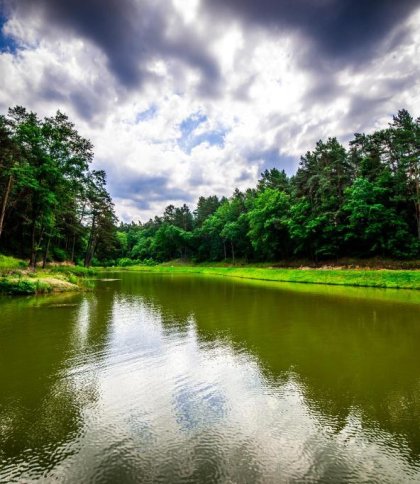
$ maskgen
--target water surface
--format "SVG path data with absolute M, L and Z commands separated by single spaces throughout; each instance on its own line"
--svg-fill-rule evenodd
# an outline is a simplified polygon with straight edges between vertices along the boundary
M 259 283 L 189 275 L 118 273 L 105 276 L 117 280 L 99 281 L 94 293 L 37 298 L 0 298 L 0 482 L 41 480 L 78 483 L 183 482 L 420 482 L 420 303 L 417 292 L 320 287 L 275 283 Z

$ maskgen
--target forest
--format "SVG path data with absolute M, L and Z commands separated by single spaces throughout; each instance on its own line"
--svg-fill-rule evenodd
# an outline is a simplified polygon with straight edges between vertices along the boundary
M 92 144 L 81 136 L 66 115 L 58 111 L 54 117 L 42 118 L 18 105 L 0 117 L 0 252 L 28 259 L 32 267 L 52 261 L 68 261 L 81 265 L 127 266 L 133 264 L 153 264 L 174 259 L 201 261 L 273 261 L 303 259 L 315 261 L 345 257 L 363 258 L 380 257 L 399 259 L 412 259 L 420 257 L 420 118 L 415 119 L 405 110 L 400 110 L 387 127 L 369 134 L 356 133 L 346 149 L 335 137 L 320 142 L 302 157 L 296 174 L 290 177 L 276 168 L 264 170 L 255 187 L 242 191 L 236 189 L 230 197 L 200 196 L 196 207 L 168 205 L 163 214 L 145 222 L 119 223 L 107 188 L 105 172 L 89 168 L 94 157 Z

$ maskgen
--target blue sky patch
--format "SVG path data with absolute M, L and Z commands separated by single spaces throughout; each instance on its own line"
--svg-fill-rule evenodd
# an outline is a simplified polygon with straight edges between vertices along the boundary
M 297 163 L 297 159 L 294 157 L 282 154 L 277 149 L 273 148 L 264 150 L 250 152 L 245 155 L 247 159 L 251 162 L 259 161 L 260 160 L 263 162 L 261 167 L 261 171 L 264 171 L 266 169 L 276 168 L 279 170 L 284 170 L 288 176 L 293 175 L 296 171 Z
M 181 136 L 178 140 L 178 145 L 185 153 L 190 154 L 193 148 L 203 143 L 207 143 L 211 146 L 215 145 L 223 148 L 224 144 L 225 136 L 228 130 L 222 127 L 195 135 L 194 133 L 198 126 L 208 120 L 207 116 L 199 113 L 195 113 L 182 121 L 180 124 Z
M 18 45 L 17 44 L 14 40 L 14 39 L 8 36 L 4 33 L 4 26 L 7 22 L 7 18 L 3 16 L 0 16 L 0 52 L 9 52 L 14 54 L 17 50 Z
M 158 110 L 156 105 L 152 104 L 148 109 L 139 113 L 137 113 L 135 121 L 137 123 L 144 122 L 154 118 Z
M 197 127 L 208 119 L 206 115 L 198 113 L 195 113 L 184 119 L 180 124 L 180 128 L 182 135 L 182 137 L 186 137 L 190 135 Z

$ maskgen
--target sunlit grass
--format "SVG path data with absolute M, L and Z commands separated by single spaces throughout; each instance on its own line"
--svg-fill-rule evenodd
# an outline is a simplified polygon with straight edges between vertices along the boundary
M 26 268 L 28 264 L 24 261 L 13 257 L 7 256 L 0 254 L 0 272 L 1 272 L 14 269 L 21 269 Z
M 0 254 L 0 294 L 22 295 L 39 294 L 54 292 L 72 291 L 81 289 L 85 290 L 94 288 L 94 282 L 88 277 L 97 273 L 97 269 L 89 269 L 77 266 L 51 266 L 44 269 L 37 268 L 36 271 L 29 270 L 27 262 L 22 260 Z
M 194 273 L 270 281 L 334 285 L 364 287 L 420 289 L 420 270 L 392 270 L 340 269 L 289 269 L 246 267 L 223 267 L 193 266 L 183 266 L 159 265 L 154 267 L 138 266 L 130 267 L 125 270 L 164 273 Z

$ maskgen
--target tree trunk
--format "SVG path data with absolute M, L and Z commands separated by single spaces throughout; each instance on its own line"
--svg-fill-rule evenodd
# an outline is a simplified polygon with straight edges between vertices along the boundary
M 88 259 L 87 267 L 90 267 L 92 262 L 93 257 L 95 249 L 95 239 L 94 239 L 91 246 L 89 254 Z
M 416 192 L 415 209 L 416 213 L 417 229 L 418 240 L 420 241 L 420 177 L 417 173 L 416 180 Z
M 235 264 L 235 258 L 234 245 L 232 239 L 231 241 L 231 245 L 232 259 L 232 263 Z
M 71 261 L 73 264 L 74 260 L 75 246 L 76 237 L 76 234 L 74 232 L 72 244 L 71 257 Z
M 225 262 L 227 258 L 226 247 L 226 243 L 224 239 L 223 241 L 224 257 Z
M 96 247 L 97 239 L 98 238 L 94 237 L 93 238 L 90 250 L 88 256 L 87 264 L 84 266 L 89 267 L 90 267 L 94 254 Z
M 37 257 L 36 250 L 36 219 L 34 219 L 32 224 L 31 245 L 30 266 L 34 271 L 36 267 L 36 255 Z
M 86 252 L 84 264 L 85 267 L 89 267 L 90 264 L 93 256 L 92 250 L 94 241 L 95 221 L 96 223 L 95 217 L 93 217 L 92 222 L 89 240 Z
M 0 215 L 0 239 L 2 234 L 3 230 L 5 214 L 8 201 L 13 181 L 13 179 L 12 175 L 9 175 L 9 178 L 7 184 L 5 193 L 3 199 Z
M 41 246 L 45 231 L 45 227 L 43 221 L 42 223 L 39 236 L 37 247 L 41 247 Z
M 92 234 L 93 233 L 91 233 L 86 251 L 85 257 L 84 264 L 85 267 L 89 267 L 91 261 L 91 257 L 90 255 L 93 241 Z
M 48 255 L 49 248 L 50 244 L 51 236 L 49 236 L 47 242 L 43 258 L 43 261 L 42 268 L 45 269 Z

